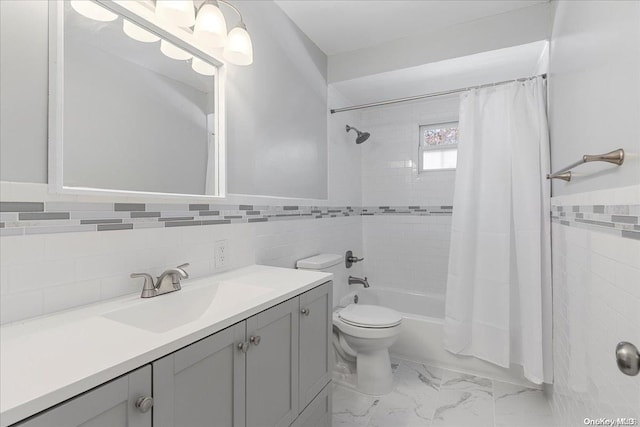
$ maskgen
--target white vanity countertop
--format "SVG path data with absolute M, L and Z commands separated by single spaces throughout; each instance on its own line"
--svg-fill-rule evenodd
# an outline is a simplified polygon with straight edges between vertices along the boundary
M 302 293 L 331 279 L 333 275 L 319 272 L 253 265 L 248 267 L 205 278 L 183 281 L 183 290 L 149 299 L 142 299 L 136 294 L 10 325 L 0 327 L 0 427 L 5 427 L 157 359 L 236 323 L 265 309 Z M 190 310 L 182 310 L 186 305 L 194 307 Z

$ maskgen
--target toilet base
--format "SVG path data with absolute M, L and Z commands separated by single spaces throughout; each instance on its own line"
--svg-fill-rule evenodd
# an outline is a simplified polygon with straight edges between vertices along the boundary
M 357 353 L 356 369 L 357 373 L 357 389 L 362 393 L 372 395 L 384 395 L 390 393 L 393 388 L 393 380 L 390 359 L 388 349 L 384 349 Z

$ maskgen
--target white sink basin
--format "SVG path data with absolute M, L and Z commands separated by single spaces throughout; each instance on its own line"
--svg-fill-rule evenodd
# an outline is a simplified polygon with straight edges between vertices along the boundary
M 187 287 L 182 290 L 146 299 L 142 299 L 132 306 L 104 314 L 103 317 L 124 324 L 156 333 L 162 333 L 197 320 L 207 312 L 227 309 L 250 300 L 258 296 L 271 292 L 270 288 L 239 283 L 227 282 L 223 282 L 213 285 L 202 285 L 191 288 Z

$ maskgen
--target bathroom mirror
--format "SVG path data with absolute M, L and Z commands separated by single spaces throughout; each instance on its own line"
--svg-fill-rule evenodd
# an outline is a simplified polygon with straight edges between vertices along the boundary
M 51 44 L 50 49 L 52 97 L 50 101 L 50 181 L 55 191 L 66 193 L 138 193 L 154 195 L 221 196 L 223 187 L 223 151 L 220 103 L 220 62 L 189 42 L 190 32 L 180 28 L 165 28 L 162 22 L 154 21 L 153 2 L 134 2 L 68 1 L 50 3 Z

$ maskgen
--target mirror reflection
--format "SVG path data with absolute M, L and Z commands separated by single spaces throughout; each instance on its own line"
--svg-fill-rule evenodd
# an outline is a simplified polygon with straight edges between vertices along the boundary
M 197 195 L 217 195 L 217 184 L 215 81 L 216 67 L 158 36 L 153 32 L 92 2 L 76 1 L 64 4 L 63 155 L 63 186 L 71 187 Z

